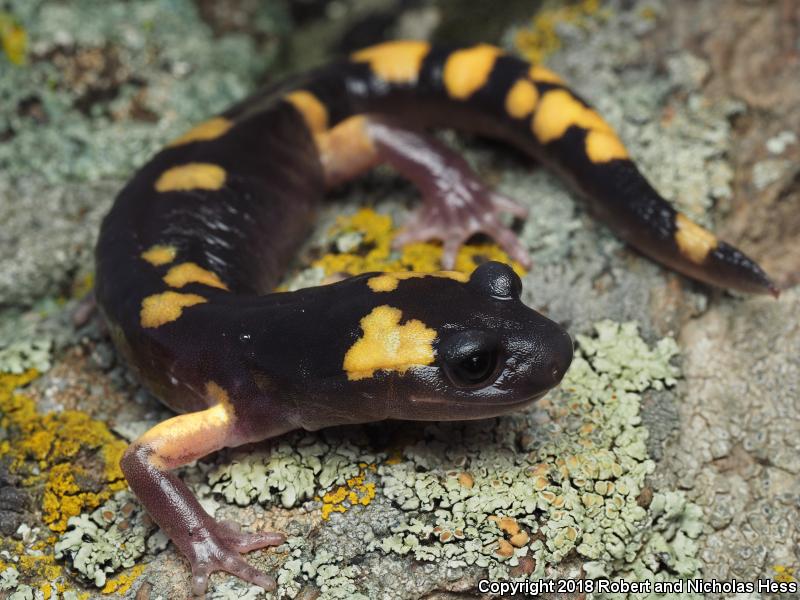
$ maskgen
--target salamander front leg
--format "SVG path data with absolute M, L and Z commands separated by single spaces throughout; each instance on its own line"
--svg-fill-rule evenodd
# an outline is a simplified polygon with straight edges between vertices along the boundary
M 241 553 L 268 546 L 280 545 L 286 540 L 283 534 L 270 532 L 242 533 L 231 525 L 218 522 L 205 512 L 183 481 L 168 471 L 224 447 L 239 445 L 244 441 L 237 435 L 234 414 L 225 401 L 203 411 L 179 415 L 155 426 L 131 444 L 121 462 L 122 469 L 131 488 L 153 518 L 189 561 L 192 571 L 192 588 L 194 594 L 204 594 L 209 574 L 218 570 L 226 571 L 267 590 L 275 590 L 275 580 L 251 566 L 242 558 Z
M 513 258 L 526 267 L 530 265 L 528 251 L 513 231 L 504 225 L 500 216 L 504 211 L 521 218 L 527 217 L 528 210 L 510 198 L 493 191 L 477 176 L 464 159 L 439 141 L 377 117 L 358 116 L 349 119 L 319 137 L 318 141 L 327 181 L 331 185 L 347 180 L 380 163 L 389 164 L 417 187 L 423 198 L 423 204 L 411 217 L 395 240 L 395 246 L 401 246 L 410 242 L 440 239 L 443 243 L 442 265 L 448 269 L 453 268 L 458 250 L 473 234 L 484 233 L 493 238 Z

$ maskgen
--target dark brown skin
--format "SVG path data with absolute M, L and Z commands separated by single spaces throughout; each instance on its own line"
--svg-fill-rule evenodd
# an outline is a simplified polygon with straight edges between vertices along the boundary
M 121 463 L 130 487 L 192 565 L 194 592 L 203 593 L 210 573 L 220 569 L 271 590 L 275 580 L 249 566 L 240 553 L 284 542 L 281 533 L 244 533 L 213 520 L 171 470 L 217 450 L 276 436 L 288 431 L 387 419 L 476 419 L 505 414 L 533 402 L 559 383 L 572 359 L 572 341 L 562 328 L 519 302 L 521 282 L 509 267 L 493 262 L 481 266 L 469 277 L 452 273 L 401 275 L 364 274 L 332 285 L 279 294 L 270 293 L 306 235 L 325 190 L 386 162 L 419 187 L 424 203 L 396 242 L 443 239 L 443 265 L 450 268 L 460 245 L 475 232 L 489 233 L 518 261 L 529 264 L 527 250 L 498 218 L 503 211 L 524 218 L 526 209 L 487 188 L 459 156 L 419 131 L 426 126 L 452 127 L 506 140 L 565 176 L 618 235 L 653 259 L 703 282 L 753 293 L 778 293 L 755 262 L 676 212 L 642 177 L 611 128 L 554 74 L 486 45 L 447 50 L 420 42 L 396 42 L 374 47 L 248 99 L 176 140 L 145 165 L 120 193 L 101 230 L 97 248 L 97 299 L 116 345 L 149 388 L 180 415 L 158 425 L 131 444 Z

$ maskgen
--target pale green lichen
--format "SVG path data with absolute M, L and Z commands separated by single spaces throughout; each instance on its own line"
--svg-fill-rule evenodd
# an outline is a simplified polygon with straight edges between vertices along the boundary
M 546 566 L 557 563 L 573 550 L 587 559 L 612 563 L 619 560 L 634 561 L 642 546 L 635 536 L 647 526 L 647 513 L 636 501 L 654 464 L 647 457 L 645 442 L 647 433 L 639 421 L 639 392 L 674 384 L 678 369 L 669 364 L 677 349 L 674 340 L 664 339 L 651 349 L 641 340 L 633 323 L 621 325 L 606 321 L 596 325 L 596 337 L 578 336 L 578 353 L 560 391 L 539 403 L 536 411 L 506 418 L 502 428 L 491 423 L 429 426 L 431 440 L 404 449 L 405 461 L 397 466 L 381 466 L 381 492 L 410 513 L 406 520 L 393 528 L 394 536 L 374 544 L 387 552 L 409 553 L 421 560 L 447 559 L 452 566 L 476 565 L 489 567 L 490 576 L 507 578 L 518 557 L 530 551 L 537 564 L 532 577 L 542 577 Z M 512 519 L 525 534 L 517 542 L 490 517 Z M 525 454 L 515 451 L 519 433 L 527 437 Z M 469 486 L 458 480 L 461 473 L 469 474 Z
M 168 540 L 161 530 L 154 532 L 154 525 L 146 516 L 141 506 L 128 491 L 121 491 L 90 514 L 85 513 L 69 519 L 67 530 L 54 545 L 56 559 L 67 559 L 78 574 L 98 588 L 104 588 L 109 576 L 132 566 L 148 552 L 154 553 L 164 549 Z
M 208 480 L 214 492 L 220 494 L 228 501 L 243 506 L 257 502 L 263 504 L 279 504 L 286 508 L 290 508 L 304 501 L 311 499 L 336 485 L 345 485 L 347 481 L 359 475 L 360 464 L 373 463 L 377 456 L 345 441 L 334 446 L 314 434 L 294 434 L 274 447 L 269 453 L 235 453 L 230 462 L 217 467 L 210 472 Z
M 0 314 L 0 373 L 20 374 L 30 369 L 35 369 L 42 374 L 50 368 L 54 342 L 52 315 L 61 310 L 54 302 L 43 301 L 37 304 L 31 311 L 23 312 L 9 309 Z
M 31 48 L 29 66 L 5 70 L 0 86 L 6 105 L 16 109 L 0 112 L 0 130 L 15 132 L 12 138 L 0 146 L 0 164 L 12 174 L 20 170 L 27 175 L 33 167 L 52 182 L 65 178 L 96 179 L 102 176 L 126 174 L 153 153 L 165 140 L 244 96 L 260 71 L 273 59 L 278 46 L 272 44 L 257 51 L 250 36 L 229 34 L 213 42 L 213 33 L 199 18 L 195 4 L 187 0 L 151 0 L 132 3 L 83 0 L 65 5 L 52 2 L 13 0 L 8 9 L 27 30 Z M 276 14 L 277 19 L 260 18 L 265 40 L 281 30 L 280 4 L 260 12 Z M 170 102 L 181 102 L 181 110 L 170 110 Z

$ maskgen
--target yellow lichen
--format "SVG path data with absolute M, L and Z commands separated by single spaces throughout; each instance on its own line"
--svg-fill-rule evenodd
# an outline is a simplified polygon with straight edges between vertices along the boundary
M 65 531 L 68 518 L 97 507 L 126 485 L 118 463 L 127 445 L 111 433 L 105 423 L 92 419 L 88 414 L 73 410 L 43 414 L 39 413 L 32 399 L 14 391 L 33 380 L 38 374 L 34 369 L 20 375 L 0 375 L 0 426 L 8 432 L 8 439 L 0 443 L 0 457 L 8 458 L 10 470 L 20 476 L 27 487 L 43 486 L 42 503 L 42 520 L 55 532 Z M 98 466 L 102 485 L 98 491 Z
M 322 498 L 322 520 L 328 520 L 332 512 L 344 513 L 347 509 L 357 505 L 368 506 L 376 496 L 375 483 L 365 482 L 366 470 L 375 471 L 375 465 L 367 465 L 361 462 L 359 475 L 347 480 L 345 485 L 338 487 L 334 490 L 325 494 Z
M 581 26 L 588 17 L 595 15 L 600 11 L 600 0 L 582 0 L 576 3 L 565 5 L 560 2 L 549 2 L 534 16 L 530 27 L 519 30 L 515 37 L 515 46 L 524 57 L 534 63 L 540 62 L 561 47 L 561 41 L 556 30 L 558 23 L 568 23 Z
M 122 573 L 116 577 L 108 580 L 101 591 L 104 594 L 108 594 L 115 593 L 121 596 L 125 594 L 136 580 L 144 571 L 144 565 L 135 565 L 126 573 Z
M 772 568 L 775 574 L 774 581 L 781 583 L 791 583 L 797 581 L 794 569 L 790 567 L 779 565 L 774 565 Z
M 25 64 L 28 41 L 26 30 L 9 14 L 4 12 L 0 12 L 0 43 L 6 56 L 11 63 L 20 66 Z
M 386 272 L 411 271 L 422 273 L 432 273 L 441 271 L 443 267 L 441 263 L 442 249 L 441 244 L 433 242 L 419 242 L 407 244 L 398 252 L 392 252 L 391 243 L 397 231 L 388 215 L 381 215 L 370 209 L 362 209 L 351 216 L 340 216 L 331 230 L 330 235 L 335 238 L 348 234 L 357 234 L 361 236 L 361 243 L 356 247 L 346 252 L 326 254 L 313 264 L 317 267 L 322 268 L 326 276 L 339 275 L 355 275 L 367 272 L 379 271 Z M 520 264 L 513 260 L 496 244 L 488 243 L 462 246 L 457 256 L 455 270 L 468 275 L 480 264 L 488 260 L 497 260 L 510 265 L 518 274 L 523 275 L 525 271 Z
M 75 279 L 73 282 L 71 290 L 71 294 L 73 298 L 81 299 L 87 296 L 92 290 L 94 286 L 94 272 L 89 272 L 80 277 Z

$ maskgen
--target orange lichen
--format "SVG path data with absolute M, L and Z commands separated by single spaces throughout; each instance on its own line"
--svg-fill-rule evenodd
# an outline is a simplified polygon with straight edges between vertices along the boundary
M 0 375 L 0 426 L 8 432 L 8 439 L 0 442 L 0 457 L 8 458 L 11 471 L 20 476 L 27 487 L 43 485 L 42 506 L 42 520 L 55 532 L 65 531 L 68 518 L 97 507 L 126 485 L 118 463 L 127 445 L 111 433 L 105 423 L 92 419 L 88 414 L 73 410 L 43 414 L 38 412 L 32 399 L 14 391 L 33 380 L 38 374 L 34 369 L 20 375 Z
M 392 252 L 391 243 L 398 230 L 393 225 L 391 217 L 387 215 L 381 215 L 370 209 L 361 209 L 353 215 L 339 217 L 329 234 L 335 238 L 348 234 L 358 234 L 361 239 L 357 247 L 338 253 L 328 253 L 314 263 L 316 267 L 322 268 L 326 276 L 346 274 L 355 275 L 367 272 L 380 271 L 388 272 L 409 271 L 424 273 L 434 273 L 442 270 L 441 258 L 443 249 L 439 243 L 431 242 L 406 244 L 399 252 Z M 456 258 L 455 271 L 468 275 L 480 264 L 488 260 L 497 260 L 510 265 L 518 274 L 523 275 L 525 271 L 520 264 L 513 260 L 495 243 L 463 245 Z
M 347 480 L 345 485 L 337 487 L 336 489 L 325 494 L 321 499 L 323 503 L 322 510 L 322 520 L 328 520 L 333 512 L 345 513 L 348 508 L 359 505 L 366 506 L 370 504 L 376 495 L 375 483 L 365 481 L 367 470 L 376 471 L 375 465 L 368 465 L 361 462 L 359 474 Z

